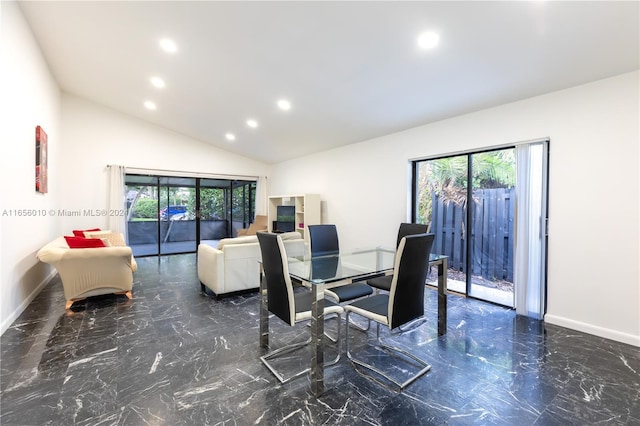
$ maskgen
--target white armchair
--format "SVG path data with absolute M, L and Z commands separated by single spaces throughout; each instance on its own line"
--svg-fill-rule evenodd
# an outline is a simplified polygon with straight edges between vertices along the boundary
M 217 296 L 228 293 L 259 288 L 260 278 L 259 260 L 261 260 L 261 253 L 257 237 L 256 235 L 224 239 L 220 241 L 217 248 L 204 244 L 198 245 L 197 262 L 198 277 L 203 291 L 208 288 Z M 306 246 L 300 234 L 296 232 L 282 234 L 287 254 L 291 256 L 301 256 L 305 254 Z
M 60 237 L 41 248 L 37 254 L 37 258 L 41 261 L 52 265 L 58 272 L 63 285 L 64 294 L 67 301 L 65 308 L 69 309 L 74 302 L 92 296 L 113 293 L 125 294 L 128 298 L 132 298 L 133 272 L 137 271 L 137 265 L 133 257 L 131 248 L 124 245 L 124 238 L 122 234 L 105 232 L 100 235 L 110 241 L 111 246 L 99 248 L 90 248 L 70 249 L 64 237 Z

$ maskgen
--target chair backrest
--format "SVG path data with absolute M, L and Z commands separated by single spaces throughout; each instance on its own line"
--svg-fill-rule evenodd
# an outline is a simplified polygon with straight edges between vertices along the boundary
M 402 238 L 409 235 L 421 234 L 428 233 L 428 225 L 412 223 L 401 223 L 398 232 L 396 248 L 398 247 Z
M 324 256 L 339 253 L 339 243 L 336 225 L 332 224 L 321 224 L 317 225 L 308 225 L 312 258 L 313 256 Z
M 295 321 L 295 303 L 292 283 L 289 274 L 286 253 L 283 242 L 279 235 L 265 232 L 258 232 L 257 235 L 261 252 L 263 268 L 265 276 L 268 298 L 268 310 L 290 325 L 294 325 Z
M 389 327 L 393 329 L 407 323 L 424 315 L 424 291 L 429 262 L 429 255 L 434 238 L 434 234 L 417 234 L 403 237 L 396 252 L 394 274 L 390 290 L 388 313 Z

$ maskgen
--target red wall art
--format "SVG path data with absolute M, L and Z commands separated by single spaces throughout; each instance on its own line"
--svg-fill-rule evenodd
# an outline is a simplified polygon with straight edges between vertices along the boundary
M 47 155 L 47 135 L 41 127 L 37 125 L 36 130 L 36 151 L 35 174 L 35 188 L 37 192 L 44 193 L 48 193 L 48 178 Z

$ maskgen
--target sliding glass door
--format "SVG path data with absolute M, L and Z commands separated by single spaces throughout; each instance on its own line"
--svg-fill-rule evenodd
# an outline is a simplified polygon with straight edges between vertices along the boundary
M 201 242 L 214 246 L 217 246 L 218 241 L 230 235 L 227 218 L 227 205 L 226 197 L 228 182 L 214 179 L 201 179 L 199 189 L 199 204 L 200 208 L 196 216 L 200 219 L 199 223 L 199 227 Z
M 195 252 L 200 242 L 216 246 L 220 239 L 236 236 L 237 229 L 247 227 L 253 219 L 256 183 L 252 181 L 165 176 L 152 176 L 127 174 L 125 178 L 128 216 L 127 225 L 129 243 L 135 256 L 158 255 Z
M 540 317 L 544 310 L 544 291 L 546 280 L 546 203 L 548 140 L 509 148 L 417 161 L 413 163 L 414 182 L 413 191 L 413 222 L 429 224 L 430 232 L 436 234 L 432 252 L 449 257 L 447 290 L 518 309 L 526 304 L 526 315 Z
M 158 201 L 160 197 L 158 177 L 154 176 L 134 175 L 125 175 L 125 187 L 127 214 L 127 234 L 128 244 L 131 246 L 134 256 L 159 255 L 160 230 L 158 225 L 159 215 L 160 214 Z
M 430 231 L 436 235 L 432 252 L 449 256 L 447 290 L 456 292 L 508 306 L 513 307 L 513 265 L 514 243 L 513 226 L 515 169 L 514 148 L 454 156 L 416 162 L 414 170 L 416 175 L 415 222 L 429 224 Z
M 464 155 L 417 162 L 415 168 L 417 193 L 414 199 L 414 222 L 429 225 L 429 232 L 436 234 L 431 252 L 449 256 L 447 290 L 466 294 L 467 271 L 466 264 L 467 259 L 466 240 L 466 213 L 468 184 L 468 157 Z M 430 273 L 428 278 L 435 280 L 435 275 Z
M 253 220 L 255 208 L 255 202 L 256 182 L 251 181 L 200 179 L 199 200 L 200 209 L 199 211 L 201 240 L 212 245 L 216 245 L 219 239 L 237 235 L 237 229 L 247 228 Z
M 514 308 L 514 295 L 513 278 L 515 237 L 513 228 L 515 208 L 515 148 L 499 150 L 469 155 L 471 182 L 471 200 L 469 207 L 470 238 L 469 242 L 469 262 L 470 276 L 468 294 L 474 297 Z
M 230 190 L 231 198 L 231 215 L 232 231 L 234 235 L 236 234 L 238 229 L 246 228 L 250 222 L 252 222 L 254 213 L 256 185 L 255 182 L 250 182 L 234 181 Z
M 160 237 L 159 254 L 169 254 L 195 252 L 197 246 L 195 213 L 196 207 L 195 202 L 196 178 L 170 177 L 159 177 L 159 233 Z

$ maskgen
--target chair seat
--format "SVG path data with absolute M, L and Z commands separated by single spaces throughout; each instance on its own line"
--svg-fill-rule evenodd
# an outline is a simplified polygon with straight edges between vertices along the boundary
M 325 294 L 339 303 L 349 301 L 371 295 L 373 292 L 373 288 L 365 283 L 353 283 L 347 285 L 336 287 L 326 290 L 325 289 Z
M 296 311 L 295 320 L 296 322 L 310 319 L 312 316 L 311 308 L 312 308 L 313 297 L 312 292 L 306 291 L 295 294 L 295 307 Z M 324 301 L 324 314 L 339 314 L 343 312 L 343 307 L 330 300 L 325 298 Z
M 390 291 L 393 278 L 393 275 L 387 275 L 378 277 L 367 280 L 367 284 L 372 287 L 376 288 L 380 290 Z
M 388 315 L 389 294 L 379 294 L 373 296 L 358 300 L 344 307 L 345 311 L 350 311 L 384 325 L 388 325 L 388 320 L 387 313 Z

